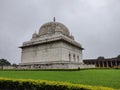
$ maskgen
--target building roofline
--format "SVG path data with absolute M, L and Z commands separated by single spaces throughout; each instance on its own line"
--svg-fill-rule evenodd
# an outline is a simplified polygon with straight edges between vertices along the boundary
M 120 60 L 120 58 L 105 58 L 103 59 L 85 59 L 82 61 L 111 61 L 116 60 Z
M 42 44 L 54 42 L 59 41 L 64 41 L 70 44 L 79 48 L 83 50 L 85 48 L 82 48 L 82 46 L 80 44 L 73 40 L 71 40 L 63 36 L 58 36 L 60 37 L 48 38 L 43 40 L 33 41 L 24 42 L 22 46 L 18 47 L 21 48 L 27 47 L 34 46 Z

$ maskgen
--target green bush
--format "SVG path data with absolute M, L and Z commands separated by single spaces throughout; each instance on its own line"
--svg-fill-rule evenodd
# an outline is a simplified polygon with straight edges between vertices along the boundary
M 10 79 L 0 78 L 0 90 L 115 90 L 112 88 L 103 87 L 91 86 L 87 85 L 73 84 L 65 82 L 57 82 L 53 81 L 37 80 L 30 80 L 14 79 Z

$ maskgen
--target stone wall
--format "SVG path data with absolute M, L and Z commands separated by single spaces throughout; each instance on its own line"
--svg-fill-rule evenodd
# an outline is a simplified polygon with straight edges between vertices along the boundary
M 31 47 L 24 48 L 22 54 L 22 63 L 34 62 L 38 62 L 53 61 L 59 61 L 61 58 L 61 45 L 58 43 L 60 42 L 56 43 L 52 43 L 39 45 Z
M 2 70 L 7 69 L 16 69 L 16 67 L 14 66 L 0 66 L 0 69 L 4 69 Z
M 51 64 L 43 64 L 39 65 L 41 64 L 37 65 L 28 65 L 24 66 L 26 65 L 19 67 L 19 69 L 80 69 L 91 68 L 95 68 L 95 65 L 86 65 L 81 63 L 77 64 L 79 63 L 53 63 Z
M 22 53 L 22 58 L 21 62 L 22 61 L 21 63 L 41 62 L 50 61 L 65 61 L 78 62 L 82 62 L 82 50 L 80 50 L 80 49 L 76 47 L 71 45 L 72 44 L 68 44 L 62 41 L 56 41 L 58 42 L 54 42 L 43 44 L 30 47 L 23 48 Z
M 62 44 L 62 60 L 65 61 L 67 61 L 65 60 L 77 63 L 83 62 L 82 59 L 82 50 L 80 50 L 80 49 L 76 47 L 71 45 L 64 42 Z

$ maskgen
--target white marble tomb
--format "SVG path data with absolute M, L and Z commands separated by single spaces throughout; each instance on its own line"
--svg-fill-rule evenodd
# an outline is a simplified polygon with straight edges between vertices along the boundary
M 38 33 L 35 32 L 32 36 L 32 39 L 23 43 L 23 45 L 19 47 L 22 49 L 21 61 L 20 65 L 24 67 L 34 68 L 49 69 L 72 69 L 79 68 L 83 61 L 82 58 L 82 51 L 83 49 L 80 43 L 79 43 L 74 40 L 74 36 L 71 35 L 68 29 L 64 24 L 57 22 L 55 22 L 55 19 L 53 22 L 49 22 L 42 25 L 40 28 Z

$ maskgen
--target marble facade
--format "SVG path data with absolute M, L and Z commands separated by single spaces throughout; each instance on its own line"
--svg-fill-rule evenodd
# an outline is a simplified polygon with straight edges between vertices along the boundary
M 80 68 L 80 65 L 83 64 L 82 56 L 82 52 L 83 48 L 82 48 L 81 44 L 80 44 L 74 40 L 74 36 L 70 35 L 70 33 L 67 27 L 61 23 L 53 21 L 54 22 L 49 22 L 42 25 L 37 34 L 36 32 L 32 35 L 32 39 L 30 41 L 24 42 L 22 46 L 19 47 L 22 49 L 21 61 L 20 65 L 23 66 L 27 67 L 32 68 L 56 69 L 71 69 Z

